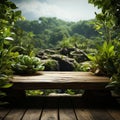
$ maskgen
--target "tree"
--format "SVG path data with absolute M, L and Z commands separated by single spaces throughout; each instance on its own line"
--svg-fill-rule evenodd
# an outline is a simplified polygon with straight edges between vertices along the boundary
M 107 18 L 108 16 L 112 19 L 110 20 L 114 22 L 116 27 L 120 27 L 120 1 L 118 0 L 88 0 L 90 4 L 91 2 L 93 4 L 102 10 L 102 12 L 106 17 Z

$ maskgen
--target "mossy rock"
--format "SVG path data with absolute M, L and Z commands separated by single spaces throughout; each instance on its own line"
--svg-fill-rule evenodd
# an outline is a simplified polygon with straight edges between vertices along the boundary
M 59 71 L 59 65 L 58 61 L 51 59 L 45 59 L 47 60 L 42 60 L 43 63 L 45 68 L 44 70 L 47 71 Z

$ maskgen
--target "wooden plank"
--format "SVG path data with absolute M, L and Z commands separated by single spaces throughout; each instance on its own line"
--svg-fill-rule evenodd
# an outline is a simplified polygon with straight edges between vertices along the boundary
M 62 120 L 77 120 L 76 116 L 74 112 L 74 110 L 69 97 L 67 98 L 63 98 L 65 97 L 59 99 L 59 119 Z
M 94 120 L 91 114 L 88 109 L 80 108 L 76 108 L 75 110 L 77 118 L 79 119 L 77 120 Z
M 32 97 L 32 95 L 30 98 L 30 96 L 26 98 L 26 101 L 28 101 L 24 104 L 27 108 L 27 110 L 24 115 L 22 120 L 39 120 L 42 113 L 43 106 L 44 102 L 44 98 L 42 97 L 36 96 Z
M 45 103 L 45 104 L 41 118 L 41 120 L 58 120 L 58 99 L 55 97 L 48 97 L 50 98 L 46 98 Z
M 41 113 L 41 109 L 37 109 L 33 108 L 32 109 L 28 109 L 25 114 L 22 120 L 39 120 Z
M 26 109 L 21 109 L 17 108 L 19 109 L 12 109 L 4 119 L 5 120 L 21 120 L 24 114 L 25 110 Z
M 1 120 L 8 114 L 10 110 L 6 108 L 0 108 L 0 120 Z
M 26 76 L 14 76 L 13 79 L 9 80 L 12 82 L 17 83 L 21 82 L 24 83 L 28 83 L 26 82 L 30 83 L 34 82 L 35 84 L 35 82 L 40 83 L 60 83 L 75 82 L 83 82 L 81 83 L 94 82 L 98 83 L 101 82 L 109 82 L 109 78 L 108 77 L 96 76 L 93 74 L 89 72 L 43 72 L 43 74 L 42 75 Z
M 109 115 L 111 114 L 108 114 L 107 110 L 103 108 L 101 109 L 90 109 L 89 108 L 90 112 L 95 120 L 114 120 L 112 116 Z
M 77 120 L 94 120 L 90 112 L 89 113 L 89 108 L 87 108 L 87 106 L 85 102 L 79 97 L 75 97 L 77 98 L 72 99 L 72 102 L 74 106 L 74 110 L 76 114 Z
M 43 72 L 42 75 L 26 76 L 14 76 L 12 80 L 11 78 L 11 82 L 15 83 L 14 84 L 12 88 L 13 89 L 45 89 L 61 89 L 59 88 L 67 89 L 65 88 L 71 89 L 69 88 L 74 89 L 105 89 L 105 87 L 109 82 L 109 78 L 107 77 L 95 76 L 93 73 L 89 72 Z
M 112 110 L 108 110 L 108 113 L 116 120 L 120 120 L 120 109 L 110 109 Z

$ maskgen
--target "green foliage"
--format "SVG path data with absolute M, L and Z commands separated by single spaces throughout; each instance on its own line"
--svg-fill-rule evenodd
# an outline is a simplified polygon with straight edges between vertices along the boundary
M 66 94 L 75 95 L 75 91 L 71 90 L 73 89 L 68 89 L 64 92 L 68 93 Z
M 80 65 L 80 70 L 85 72 L 90 71 L 91 67 L 94 67 L 92 66 L 91 66 L 91 62 L 90 61 L 86 61 L 81 63 L 80 63 L 79 67 Z
M 102 12 L 105 16 L 105 18 L 102 17 L 102 19 L 110 18 L 111 19 L 107 20 L 107 23 L 110 23 L 110 21 L 114 23 L 116 26 L 117 27 L 119 27 L 120 25 L 120 1 L 118 0 L 88 0 L 90 1 L 88 2 L 93 4 L 102 10 Z
M 88 55 L 89 59 L 93 61 L 92 65 L 93 69 L 92 67 L 93 72 L 99 72 L 99 73 L 104 75 L 111 76 L 113 73 L 113 71 L 116 72 L 115 65 L 114 67 L 115 57 L 115 52 L 114 47 L 111 42 L 107 43 L 108 42 L 104 42 L 103 46 L 99 47 L 98 51 L 95 55 L 95 56 Z
M 119 94 L 120 94 L 120 41 L 118 40 L 114 40 L 113 44 L 114 44 L 116 52 L 115 53 L 115 58 L 114 62 L 115 70 L 117 71 L 113 71 L 112 78 L 111 76 L 111 81 L 109 85 L 106 87 L 113 87 L 114 88 L 116 93 Z
M 93 72 L 94 72 L 98 75 L 100 75 L 109 76 L 110 78 L 110 84 L 109 84 L 105 87 L 110 87 L 114 88 L 115 92 L 118 92 L 116 93 L 120 94 L 120 42 L 117 40 L 112 41 L 114 42 L 108 42 L 110 43 L 104 42 L 103 46 L 101 46 L 98 50 L 98 52 L 94 55 L 96 56 L 88 55 L 89 59 L 91 59 L 91 61 L 92 61 L 90 65 Z
M 14 38 L 15 40 L 13 43 L 14 46 L 18 46 L 19 47 L 13 50 L 16 51 L 20 53 L 21 54 L 31 55 L 30 54 L 33 50 L 35 53 L 35 49 L 34 45 L 35 47 L 34 34 L 31 32 L 26 32 L 18 28 L 17 29 L 15 32 Z
M 26 90 L 26 95 L 29 96 L 34 96 L 43 95 L 43 91 L 39 90 Z
M 76 90 L 78 89 L 73 90 L 75 89 L 68 89 L 64 92 L 71 95 L 79 94 L 83 94 L 83 90 L 80 89 Z
M 44 62 L 45 70 L 48 71 L 58 71 L 59 69 L 59 64 L 56 60 L 50 59 L 49 59 Z
M 87 38 L 92 38 L 90 37 L 98 36 L 98 32 L 94 29 L 94 24 L 92 24 L 96 21 L 94 20 L 89 20 L 87 21 L 80 21 L 71 25 L 72 33 L 72 35 L 76 33 L 84 36 Z
M 10 87 L 11 84 L 8 84 L 9 76 L 10 75 L 12 74 L 11 65 L 14 59 L 18 54 L 19 53 L 16 53 L 12 52 L 13 46 L 11 45 L 14 40 L 13 37 L 13 33 L 14 35 L 13 31 L 15 22 L 19 19 L 19 20 L 22 19 L 21 15 L 21 11 L 17 11 L 16 8 L 17 8 L 16 5 L 8 0 L 1 0 L 0 3 L 0 87 Z
M 33 74 L 37 72 L 37 71 L 41 71 L 44 70 L 44 67 L 40 59 L 36 57 L 30 57 L 27 55 L 19 55 L 17 59 L 16 58 L 16 62 L 12 64 L 12 67 L 16 75 L 17 74 Z
M 12 86 L 13 85 L 9 83 L 9 76 L 8 76 L 4 74 L 0 74 L 0 88 L 7 88 Z
M 119 7 L 120 2 L 119 1 L 109 0 L 89 0 L 89 2 L 93 4 L 99 8 L 101 9 L 101 13 L 97 14 L 96 12 L 96 17 L 97 21 L 95 23 L 95 27 L 98 32 L 104 37 L 102 38 L 109 42 L 114 36 L 116 31 L 115 29 L 120 27 L 119 24 L 120 26 L 120 19 L 119 21 L 120 15 L 119 17 L 120 9 L 120 5 Z
M 63 40 L 59 41 L 58 46 L 58 47 L 63 48 L 70 48 L 74 47 L 74 46 L 73 42 L 72 44 L 70 38 L 64 38 Z
M 103 45 L 102 51 L 103 49 L 104 51 L 100 53 L 100 58 L 97 54 L 97 57 L 92 58 L 93 60 L 94 61 L 98 61 L 95 59 L 98 59 L 99 63 L 103 68 L 102 72 L 103 71 L 106 72 L 107 75 L 112 76 L 111 78 L 111 82 L 108 86 L 110 87 L 111 86 L 116 88 L 114 89 L 120 93 L 120 60 L 120 43 L 119 39 L 120 37 L 118 33 L 119 33 L 120 25 L 120 1 L 116 0 L 89 0 L 89 2 L 93 4 L 102 10 L 100 14 L 96 14 L 96 17 L 98 21 L 97 24 L 97 30 L 103 29 L 104 30 L 104 34 L 106 41 L 108 41 L 108 45 L 106 46 L 107 43 Z M 113 40 L 113 46 L 110 45 L 109 42 L 111 42 L 111 38 L 115 38 L 115 36 L 118 40 Z M 99 32 L 102 34 L 103 34 L 103 32 Z M 101 55 L 105 56 L 103 57 L 103 59 Z M 117 27 L 117 31 L 116 29 Z M 105 48 L 106 47 L 108 48 Z
M 34 46 L 32 47 L 39 48 L 53 48 L 57 47 L 59 43 L 63 45 L 61 46 L 66 46 L 70 44 L 69 41 L 69 39 L 67 42 L 67 38 L 68 39 L 72 37 L 78 41 L 77 39 L 81 39 L 81 43 L 83 47 L 89 45 L 89 43 L 85 42 L 84 44 L 84 40 L 88 41 L 89 40 L 85 40 L 89 38 L 90 41 L 91 37 L 98 37 L 99 34 L 98 34 L 94 28 L 94 25 L 90 23 L 94 22 L 94 20 L 84 21 L 80 21 L 76 23 L 72 22 L 67 22 L 54 18 L 50 18 L 42 17 L 38 20 L 28 21 L 29 20 L 22 21 L 18 21 L 16 25 L 25 31 L 27 32 L 24 34 L 19 34 L 16 36 L 20 38 L 15 38 L 19 40 L 18 42 L 20 42 L 21 39 L 23 39 L 22 41 L 22 45 L 25 46 L 28 39 L 32 42 L 29 42 L 32 44 L 29 44 Z M 34 35 L 32 39 L 26 34 L 29 32 L 33 32 Z M 72 45 L 73 41 L 70 46 Z M 95 40 L 96 39 L 92 40 L 95 41 Z M 63 41 L 63 42 L 60 41 L 64 40 Z M 89 42 L 92 43 L 92 41 Z M 25 39 L 26 41 L 23 40 Z M 76 39 L 75 37 L 76 35 Z M 65 41 L 66 38 L 66 42 Z M 24 36 L 26 37 L 23 37 Z M 79 44 L 80 46 L 80 43 Z

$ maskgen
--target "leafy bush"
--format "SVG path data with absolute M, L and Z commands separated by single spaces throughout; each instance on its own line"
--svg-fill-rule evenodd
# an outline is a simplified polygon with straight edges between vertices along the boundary
M 9 83 L 9 76 L 8 76 L 4 74 L 0 74 L 0 88 L 7 88 L 11 86 L 12 84 Z
M 120 41 L 118 40 L 114 40 L 113 45 L 114 43 L 116 53 L 115 54 L 114 67 L 115 65 L 115 72 L 114 70 L 111 78 L 111 81 L 109 85 L 106 87 L 113 87 L 115 92 L 118 94 L 120 94 Z
M 101 46 L 98 50 L 98 51 L 94 56 L 90 55 L 88 55 L 88 58 L 92 61 L 91 64 L 92 64 L 91 66 L 91 70 L 97 74 L 108 76 L 110 76 L 114 73 L 112 72 L 117 72 L 114 64 L 116 56 L 115 52 L 114 47 L 112 44 L 112 42 L 106 43 L 108 42 L 104 42 L 103 46 Z
M 94 56 L 88 55 L 88 56 L 91 60 L 91 70 L 98 75 L 100 75 L 109 76 L 110 78 L 110 82 L 107 86 L 107 87 L 111 87 L 114 88 L 115 92 L 119 93 L 120 95 L 120 43 L 116 41 L 114 41 L 107 43 L 108 42 L 104 42 L 103 46 L 100 47 L 98 51 Z
M 29 96 L 34 96 L 43 95 L 43 91 L 39 90 L 26 90 L 26 95 Z
M 13 61 L 13 58 L 16 57 L 17 54 L 12 52 L 12 47 L 13 49 L 12 42 L 15 40 L 12 38 L 14 33 L 13 34 L 13 29 L 15 29 L 14 25 L 17 20 L 22 18 L 21 15 L 21 11 L 16 10 L 17 8 L 15 4 L 8 0 L 1 0 L 0 3 L 0 88 L 6 87 L 10 87 L 9 81 L 7 80 L 9 80 L 9 76 L 13 75 L 12 74 L 11 65 Z M 1 92 L 0 90 L 0 94 L 1 96 Z
M 14 69 L 15 74 L 33 74 L 37 72 L 37 71 L 41 71 L 45 69 L 44 68 L 43 64 L 39 58 L 35 57 L 31 57 L 27 55 L 19 55 L 18 58 L 17 58 L 15 63 L 13 64 L 12 65 L 13 71 Z

